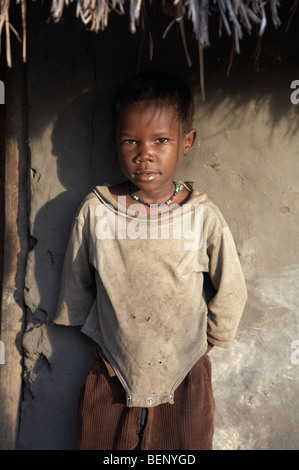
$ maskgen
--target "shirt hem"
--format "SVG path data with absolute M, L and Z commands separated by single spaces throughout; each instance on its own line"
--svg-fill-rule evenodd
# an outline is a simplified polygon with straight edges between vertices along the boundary
M 208 345 L 207 340 L 206 343 L 183 370 L 183 371 L 175 381 L 168 392 L 163 392 L 158 398 L 157 395 L 154 399 L 151 397 L 146 397 L 132 396 L 129 388 L 127 384 L 110 355 L 106 350 L 99 335 L 98 335 L 92 330 L 83 326 L 80 331 L 98 344 L 101 348 L 110 365 L 123 386 L 126 396 L 126 406 L 130 408 L 133 407 L 140 407 L 151 408 L 165 403 L 174 404 L 175 400 L 175 391 L 185 378 L 197 361 L 206 353 Z

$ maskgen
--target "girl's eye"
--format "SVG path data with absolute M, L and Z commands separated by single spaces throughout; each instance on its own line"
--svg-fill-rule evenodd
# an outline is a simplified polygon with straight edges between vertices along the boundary
M 162 138 L 158 138 L 157 141 L 158 143 L 163 144 L 168 142 L 168 139 L 166 138 L 160 137 Z
M 133 144 L 134 144 L 137 142 L 133 139 L 127 139 L 122 142 L 125 144 L 130 144 L 128 145 Z

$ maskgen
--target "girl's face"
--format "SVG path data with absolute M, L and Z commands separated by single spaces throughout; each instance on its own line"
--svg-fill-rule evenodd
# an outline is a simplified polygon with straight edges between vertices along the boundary
M 134 186 L 134 191 L 140 195 L 143 194 L 154 199 L 169 197 L 173 190 L 173 182 L 175 173 L 181 162 L 183 155 L 187 155 L 193 146 L 196 134 L 194 129 L 185 134 L 172 106 L 167 103 L 143 102 L 138 102 L 124 107 L 120 115 L 115 134 L 115 140 L 121 168 L 124 174 Z

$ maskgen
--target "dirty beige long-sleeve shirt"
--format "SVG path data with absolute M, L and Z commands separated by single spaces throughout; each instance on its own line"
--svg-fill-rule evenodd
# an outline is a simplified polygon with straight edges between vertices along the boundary
M 136 211 L 140 209 L 140 205 L 132 205 L 128 210 L 120 199 L 116 203 L 107 186 L 99 186 L 83 200 L 74 220 L 63 266 L 58 306 L 54 320 L 57 324 L 82 326 L 82 331 L 98 343 L 122 384 L 126 394 L 127 406 L 149 407 L 174 402 L 176 389 L 196 362 L 207 350 L 207 341 L 217 346 L 227 348 L 234 338 L 247 298 L 246 288 L 242 271 L 231 232 L 218 208 L 196 189 L 190 189 L 190 196 L 183 206 L 172 204 L 169 211 L 154 217 Z M 208 273 L 216 292 L 207 305 L 203 292 L 203 273 Z M 96 296 L 93 287 L 93 278 L 96 285 Z

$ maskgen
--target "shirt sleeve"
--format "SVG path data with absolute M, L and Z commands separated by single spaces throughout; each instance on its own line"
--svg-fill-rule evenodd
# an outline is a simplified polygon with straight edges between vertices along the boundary
M 207 333 L 209 342 L 221 348 L 228 348 L 235 337 L 239 323 L 241 317 L 247 300 L 247 291 L 244 277 L 232 234 L 227 226 L 223 226 L 218 234 L 208 246 L 208 253 L 210 261 L 209 272 L 210 278 L 216 293 L 208 304 L 208 320 Z
M 94 301 L 93 287 L 94 283 L 93 269 L 89 262 L 89 239 L 88 230 L 80 222 L 76 217 L 73 222 L 71 232 L 66 251 L 62 270 L 60 288 L 57 307 L 54 319 L 54 323 L 64 325 L 80 326 L 84 324 Z

